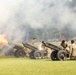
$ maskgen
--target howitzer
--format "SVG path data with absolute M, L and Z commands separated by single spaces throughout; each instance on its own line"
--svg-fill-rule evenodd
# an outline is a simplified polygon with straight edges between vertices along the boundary
M 52 52 L 51 55 L 50 55 L 52 60 L 64 60 L 69 57 L 69 52 L 65 49 L 62 47 L 60 47 L 50 43 L 43 43 L 46 47 L 51 48 Z
M 22 43 L 23 47 L 15 45 L 14 49 L 15 48 L 16 49 L 15 54 L 16 57 L 22 57 L 26 56 L 26 52 L 24 48 L 27 48 L 25 49 L 29 48 L 30 50 L 29 57 L 32 58 L 36 59 L 39 58 L 43 58 L 43 53 L 42 52 L 38 50 L 38 48 L 30 44 L 23 42 Z

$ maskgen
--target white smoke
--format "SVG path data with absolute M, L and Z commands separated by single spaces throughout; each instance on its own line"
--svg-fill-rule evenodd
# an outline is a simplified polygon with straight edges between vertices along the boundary
M 22 26 L 26 26 L 29 25 L 33 28 L 43 28 L 44 26 L 49 27 L 54 26 L 58 28 L 61 28 L 68 24 L 70 24 L 74 26 L 75 26 L 76 22 L 75 23 L 75 18 L 76 16 L 74 12 L 72 12 L 72 10 L 67 6 L 67 2 L 72 2 L 72 0 L 0 0 L 0 12 L 1 10 L 0 15 L 0 33 L 4 33 L 11 41 L 13 37 L 14 38 L 15 38 L 21 41 L 22 41 L 24 36 L 25 36 L 25 28 Z
M 24 14 L 23 19 L 22 19 L 24 24 L 28 24 L 29 25 L 33 28 L 43 28 L 45 25 L 46 27 L 53 26 L 60 26 L 61 28 L 66 25 L 69 24 L 73 24 L 74 22 L 72 18 L 76 19 L 75 18 L 75 13 L 73 12 L 72 11 L 69 7 L 68 9 L 67 3 L 70 2 L 72 2 L 72 0 L 71 1 L 69 0 L 46 0 L 48 1 L 44 0 L 37 0 L 39 1 L 35 0 L 25 0 L 20 9 L 21 10 L 20 15 Z
M 0 23 L 2 23 L 6 22 L 11 15 L 10 13 L 12 12 L 15 7 L 16 9 L 16 6 L 20 4 L 23 0 L 0 0 Z
M 8 35 L 6 36 L 10 39 L 8 40 L 12 40 L 13 36 L 15 38 L 17 38 L 17 37 L 19 34 L 17 33 L 21 33 L 21 30 L 18 29 L 16 24 L 18 24 L 12 19 L 10 18 L 15 15 L 10 13 L 13 13 L 17 11 L 13 11 L 17 8 L 18 8 L 18 6 L 24 1 L 22 0 L 0 0 L 0 33 L 4 34 L 3 33 L 6 35 Z M 11 19 L 11 20 L 10 21 L 10 19 Z M 16 33 L 16 31 L 17 31 L 17 32 Z M 18 39 L 19 39 L 20 38 L 18 38 Z

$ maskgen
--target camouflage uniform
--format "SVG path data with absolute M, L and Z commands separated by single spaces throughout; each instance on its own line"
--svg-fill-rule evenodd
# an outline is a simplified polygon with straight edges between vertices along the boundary
M 71 43 L 70 50 L 70 58 L 72 59 L 76 59 L 76 44 L 74 42 L 72 45 Z
M 61 45 L 65 50 L 68 45 L 67 42 L 65 42 L 62 44 Z
M 32 46 L 33 45 L 36 43 L 36 39 L 34 38 L 31 42 Z
M 47 56 L 49 59 L 52 51 L 50 48 L 47 48 L 47 52 L 48 52 Z
M 38 47 L 39 50 L 42 51 L 40 50 L 45 50 L 45 47 L 43 43 L 41 43 Z

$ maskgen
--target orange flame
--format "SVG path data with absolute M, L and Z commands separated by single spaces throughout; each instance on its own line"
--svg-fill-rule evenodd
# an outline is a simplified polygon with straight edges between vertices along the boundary
M 0 34 L 0 45 L 5 45 L 3 46 L 8 45 L 8 41 L 4 35 Z

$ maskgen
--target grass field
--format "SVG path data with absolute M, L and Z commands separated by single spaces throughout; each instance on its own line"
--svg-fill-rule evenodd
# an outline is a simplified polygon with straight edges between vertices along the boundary
M 50 59 L 36 60 L 32 59 L 34 60 L 27 58 L 0 58 L 0 75 L 76 75 L 76 61 L 51 61 Z

